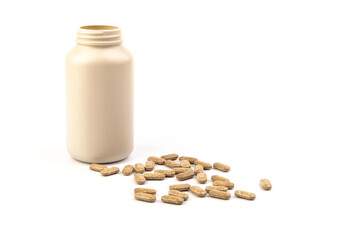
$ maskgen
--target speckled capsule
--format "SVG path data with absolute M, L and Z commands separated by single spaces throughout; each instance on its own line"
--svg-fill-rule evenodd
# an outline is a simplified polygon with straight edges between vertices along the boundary
M 176 190 L 169 190 L 168 193 L 168 195 L 180 197 L 182 197 L 184 200 L 185 202 L 188 198 L 190 196 L 186 193 Z
M 146 162 L 144 166 L 145 170 L 148 171 L 152 171 L 154 169 L 155 163 L 155 162 L 150 160 L 149 162 L 149 160 L 147 161 Z
M 215 181 L 214 183 L 213 181 L 213 186 L 224 186 L 231 190 L 232 189 L 234 188 L 234 183 L 229 182 L 225 181 Z
M 136 163 L 134 166 L 136 174 L 137 173 L 143 173 L 145 170 L 144 164 L 140 163 Z
M 178 156 L 177 154 L 166 154 L 168 155 L 164 155 L 160 157 L 163 158 L 167 160 L 175 160 L 179 157 Z
M 212 190 L 223 191 L 228 191 L 228 188 L 224 186 L 208 186 L 204 189 L 208 192 Z
M 209 191 L 209 196 L 215 198 L 226 200 L 229 200 L 231 196 L 232 195 L 228 192 L 222 191 L 213 190 Z
M 208 170 L 212 168 L 212 164 L 206 162 L 200 161 L 199 160 L 197 161 L 193 164 L 198 165 L 199 165 L 199 164 L 203 166 L 204 168 L 204 170 Z
M 123 169 L 122 171 L 123 175 L 127 176 L 131 175 L 134 170 L 134 167 L 131 165 L 126 165 Z
M 213 167 L 218 170 L 225 172 L 226 172 L 230 171 L 230 167 L 227 165 L 223 164 L 219 162 L 217 162 L 213 164 Z
M 104 169 L 108 167 L 103 165 L 97 164 L 90 164 L 89 167 L 91 170 L 100 172 Z
M 187 160 L 192 164 L 194 164 L 197 160 L 198 162 L 198 159 L 193 157 L 182 156 L 178 159 L 181 160 Z
M 146 180 L 164 180 L 165 178 L 165 174 L 163 173 L 144 173 L 144 176 Z
M 260 182 L 261 187 L 265 190 L 269 190 L 273 187 L 272 186 L 271 182 L 267 179 L 261 179 Z
M 154 173 L 161 173 L 165 174 L 165 177 L 174 177 L 175 175 L 175 171 L 173 169 L 169 170 L 168 170 L 158 169 L 160 170 L 155 170 Z
M 140 201 L 143 201 L 151 203 L 156 201 L 156 195 L 152 194 L 150 194 L 142 192 L 139 192 L 134 194 L 135 198 L 136 199 Z
M 198 173 L 196 177 L 198 182 L 198 183 L 203 184 L 205 184 L 207 181 L 207 176 L 203 171 L 202 173 Z
M 236 190 L 235 192 L 235 196 L 241 198 L 249 200 L 253 200 L 257 197 L 256 196 L 254 193 L 246 192 L 246 191 Z
M 147 188 L 135 188 L 134 191 L 134 193 L 138 193 L 140 192 L 150 194 L 156 194 L 156 190 L 155 189 Z
M 207 193 L 206 191 L 201 188 L 197 186 L 191 186 L 190 189 L 190 191 L 194 194 L 199 197 L 205 197 Z
M 180 164 L 171 160 L 166 160 L 165 163 L 166 166 L 170 168 L 179 168 L 180 166 Z
M 174 184 L 176 185 L 171 185 L 169 186 L 169 190 L 173 190 L 184 191 L 188 191 L 190 189 L 191 185 L 189 184 Z
M 229 182 L 231 181 L 227 178 L 217 175 L 212 175 L 211 177 L 212 181 L 225 181 Z
M 102 169 L 100 173 L 102 174 L 100 175 L 107 176 L 113 175 L 118 173 L 120 169 L 117 167 L 112 167 L 110 168 L 104 168 L 103 171 Z
M 164 203 L 168 203 L 177 205 L 181 205 L 184 201 L 185 200 L 181 197 L 168 195 L 165 195 L 161 197 L 161 199 Z
M 155 164 L 162 165 L 166 164 L 165 163 L 165 161 L 166 159 L 161 158 L 153 156 L 151 156 L 146 160 L 155 162 Z
M 146 182 L 146 179 L 143 174 L 139 173 L 135 173 L 137 174 L 134 174 L 134 180 L 135 180 L 137 184 L 142 185 Z
M 182 173 L 177 174 L 176 177 L 177 180 L 182 181 L 190 179 L 194 177 L 195 173 L 191 170 L 190 171 L 186 171 Z

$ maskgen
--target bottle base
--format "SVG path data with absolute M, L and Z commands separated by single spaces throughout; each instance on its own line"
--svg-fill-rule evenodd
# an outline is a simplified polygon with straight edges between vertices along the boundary
M 94 159 L 85 159 L 72 155 L 74 154 L 69 154 L 73 159 L 84 163 L 98 163 L 102 164 L 109 163 L 113 163 L 121 161 L 126 159 L 130 154 L 128 154 L 114 158 L 110 158 Z

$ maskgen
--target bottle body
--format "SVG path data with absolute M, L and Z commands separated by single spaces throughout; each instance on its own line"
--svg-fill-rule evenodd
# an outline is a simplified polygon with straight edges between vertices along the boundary
M 99 44 L 97 39 L 93 45 L 92 37 L 102 34 L 99 29 L 90 29 L 91 33 L 86 33 L 89 29 L 80 30 L 87 36 L 82 38 L 89 42 L 79 44 L 82 40 L 78 41 L 78 45 L 73 48 L 68 54 L 66 58 L 66 102 L 67 146 L 67 150 L 72 157 L 80 161 L 92 163 L 105 163 L 118 161 L 127 157 L 131 152 L 133 147 L 133 61 L 131 53 L 115 41 L 113 44 Z M 114 36 L 108 36 L 111 30 L 105 30 L 105 38 L 99 37 L 103 43 L 115 38 Z

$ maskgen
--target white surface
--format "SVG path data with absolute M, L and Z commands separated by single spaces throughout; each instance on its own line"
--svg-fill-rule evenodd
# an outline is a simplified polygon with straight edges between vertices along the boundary
M 360 98 L 360 67 L 359 1 L 353 1 L 170 1 L 105 1 L 4 1 L 0 3 L 1 36 L 0 55 L 1 152 L 2 170 L 0 177 L 2 195 L 0 204 L 0 239 L 104 239 L 109 238 L 134 239 L 156 239 L 160 236 L 169 239 L 199 238 L 244 239 L 359 239 L 359 192 Z M 235 198 L 225 201 L 208 198 L 200 199 L 190 194 L 190 199 L 181 206 L 174 206 L 161 203 L 160 199 L 174 179 L 158 182 L 148 182 L 144 186 L 158 189 L 157 203 L 151 204 L 135 201 L 132 192 L 136 185 L 131 177 L 120 176 L 102 177 L 88 169 L 88 165 L 70 159 L 65 150 L 64 59 L 66 52 L 73 46 L 77 27 L 89 24 L 118 24 L 123 30 L 124 45 L 132 51 L 135 57 L 135 132 L 136 138 L 134 151 L 128 159 L 115 165 L 121 168 L 128 163 L 144 162 L 149 155 L 160 155 L 173 152 L 183 155 L 190 155 L 209 162 L 221 161 L 232 166 L 231 172 L 222 175 L 229 177 L 235 184 L 235 188 L 255 192 L 258 198 L 253 202 Z M 258 181 L 265 177 L 272 181 L 273 189 L 269 192 L 260 190 Z M 207 176 L 217 172 L 213 169 Z

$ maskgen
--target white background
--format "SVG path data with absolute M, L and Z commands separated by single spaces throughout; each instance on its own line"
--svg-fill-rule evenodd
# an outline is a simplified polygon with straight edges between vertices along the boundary
M 0 60 L 1 158 L 0 239 L 187 239 L 216 237 L 223 239 L 359 239 L 359 197 L 360 93 L 360 5 L 359 1 L 304 0 L 300 1 L 105 1 L 1 1 L 0 6 Z M 105 178 L 88 169 L 88 165 L 70 159 L 65 148 L 65 101 L 64 56 L 74 44 L 75 32 L 80 25 L 109 24 L 121 27 L 125 46 L 135 55 L 135 149 L 128 159 L 112 165 L 119 167 L 145 161 L 148 156 L 175 153 L 197 157 L 202 161 L 227 163 L 233 169 L 225 175 L 235 183 L 235 188 L 257 193 L 256 201 L 247 201 L 233 197 L 228 201 L 207 198 L 201 199 L 191 194 L 189 200 L 180 206 L 166 205 L 159 200 L 175 179 L 158 182 L 148 182 L 144 186 L 158 189 L 156 204 L 150 204 L 133 200 L 133 188 L 137 187 L 132 177 L 126 177 L 121 174 Z M 268 192 L 261 190 L 258 183 L 260 178 L 270 178 L 274 188 Z M 208 176 L 219 172 L 212 169 Z

